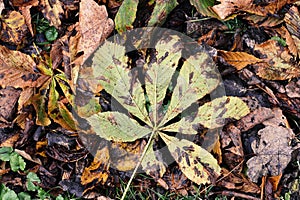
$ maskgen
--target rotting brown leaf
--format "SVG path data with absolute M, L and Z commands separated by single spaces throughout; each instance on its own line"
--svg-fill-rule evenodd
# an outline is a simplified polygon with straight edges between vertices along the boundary
M 93 53 L 100 44 L 102 42 L 106 39 L 113 30 L 114 26 L 113 20 L 109 18 L 105 5 L 99 6 L 94 0 L 84 0 L 86 1 L 81 1 L 80 5 L 79 20 L 79 25 L 81 36 L 78 46 L 78 52 L 84 51 L 83 62 Z
M 294 135 L 291 129 L 286 128 L 281 126 L 267 126 L 259 131 L 257 132 L 260 137 L 260 141 L 253 141 L 251 144 L 252 149 L 256 155 L 248 160 L 247 163 L 248 169 L 247 174 L 252 182 L 257 182 L 260 177 L 269 175 L 274 176 L 278 175 L 283 172 L 286 167 L 290 161 L 293 148 L 289 145 L 290 141 Z
M 37 67 L 34 61 L 30 56 L 20 52 L 21 51 L 13 51 L 3 46 L 0 46 L 0 84 L 2 87 L 11 86 L 15 88 L 21 88 L 23 89 L 27 87 L 40 87 L 49 77 L 39 73 L 37 73 L 33 70 Z
M 231 52 L 219 50 L 218 53 L 225 61 L 233 66 L 238 70 L 240 70 L 242 69 L 248 65 L 254 64 L 262 61 L 260 60 L 262 59 L 257 58 L 254 56 L 245 52 Z

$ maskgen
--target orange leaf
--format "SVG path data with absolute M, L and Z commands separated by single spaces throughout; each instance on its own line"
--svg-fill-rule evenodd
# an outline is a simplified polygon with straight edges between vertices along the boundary
M 247 65 L 256 63 L 261 62 L 261 59 L 257 58 L 254 56 L 244 52 L 229 52 L 220 50 L 218 53 L 221 57 L 223 57 L 225 61 L 233 66 L 238 70 L 240 70 L 247 66 Z

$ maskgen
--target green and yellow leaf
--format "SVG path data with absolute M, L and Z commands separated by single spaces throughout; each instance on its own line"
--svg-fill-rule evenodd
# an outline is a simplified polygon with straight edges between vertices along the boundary
M 211 154 L 204 149 L 190 141 L 183 139 L 178 139 L 174 137 L 169 136 L 159 131 L 159 134 L 163 140 L 167 145 L 171 154 L 178 164 L 183 173 L 192 181 L 198 184 L 202 184 L 209 183 L 215 181 L 220 174 L 221 169 L 216 160 Z

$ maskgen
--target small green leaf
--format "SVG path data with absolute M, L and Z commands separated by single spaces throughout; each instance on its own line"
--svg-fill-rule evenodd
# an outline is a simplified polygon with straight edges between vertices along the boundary
M 136 140 L 137 139 L 144 137 L 150 133 L 151 131 L 152 130 L 141 126 L 134 120 L 130 118 L 126 115 L 122 113 L 116 112 L 104 112 L 102 113 L 95 114 L 87 118 L 87 120 L 93 128 L 96 133 L 97 134 L 101 137 L 107 140 L 112 140 L 118 142 L 131 142 Z
M 31 197 L 28 193 L 24 192 L 20 192 L 18 195 L 19 200 L 31 200 Z
M 160 25 L 164 23 L 169 13 L 178 5 L 177 0 L 156 0 L 155 2 L 155 6 L 150 18 L 149 23 L 148 21 L 148 26 L 151 26 Z
M 58 33 L 55 27 L 53 26 L 50 27 L 46 30 L 44 34 L 45 34 L 46 39 L 50 42 L 51 42 L 57 39 L 58 35 Z
M 10 156 L 13 151 L 13 148 L 11 147 L 1 147 L 0 150 L 0 160 L 4 161 L 8 161 L 10 160 Z
M 10 156 L 10 164 L 12 171 L 16 172 L 17 171 L 20 169 L 20 170 L 24 170 L 26 166 L 26 164 L 24 160 L 20 155 L 15 152 L 13 152 Z
M 116 30 L 120 33 L 122 33 L 127 30 L 133 28 L 132 25 L 136 17 L 137 8 L 139 0 L 124 0 L 121 6 L 120 6 L 115 18 L 115 22 Z
M 36 173 L 30 172 L 29 172 L 26 177 L 28 181 L 40 183 L 40 180 Z
M 209 183 L 217 178 L 220 174 L 221 169 L 218 164 L 216 159 L 208 152 L 204 149 L 190 141 L 183 139 L 178 139 L 174 137 L 169 136 L 159 131 L 161 137 L 166 144 L 171 154 L 178 164 L 181 170 L 189 179 L 198 184 L 202 184 Z
M 54 199 L 57 200 L 64 200 L 63 196 L 61 194 L 59 195 Z
M 18 196 L 17 195 L 13 190 L 10 190 L 8 191 L 3 195 L 1 200 L 18 200 Z

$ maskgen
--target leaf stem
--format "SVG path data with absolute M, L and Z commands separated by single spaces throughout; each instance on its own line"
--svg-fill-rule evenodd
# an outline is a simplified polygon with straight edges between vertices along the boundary
M 156 132 L 156 130 L 153 130 L 145 147 L 139 160 L 139 161 L 136 166 L 134 170 L 132 176 L 131 174 L 130 180 L 129 180 L 122 196 L 121 200 L 124 200 L 131 184 L 131 182 L 132 182 L 135 175 L 144 157 L 147 151 Z

